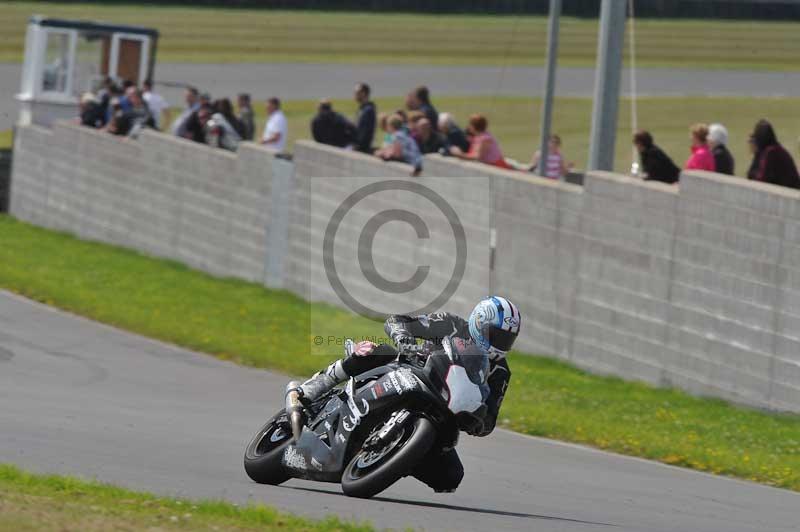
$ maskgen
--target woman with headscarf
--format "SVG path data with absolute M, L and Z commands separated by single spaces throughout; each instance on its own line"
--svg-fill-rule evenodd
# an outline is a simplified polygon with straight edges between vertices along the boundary
M 709 126 L 708 141 L 715 163 L 716 172 L 728 175 L 734 175 L 734 168 L 735 164 L 734 159 L 727 147 L 728 137 L 728 131 L 722 124 L 714 123 Z
M 767 120 L 763 119 L 756 123 L 752 136 L 756 151 L 752 165 L 753 171 L 750 178 L 759 181 L 792 188 L 800 188 L 800 176 L 794 161 L 788 152 L 778 141 L 772 125 Z

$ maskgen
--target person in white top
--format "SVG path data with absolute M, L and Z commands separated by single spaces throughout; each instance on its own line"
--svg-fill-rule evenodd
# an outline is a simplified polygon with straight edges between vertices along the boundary
M 280 152 L 284 151 L 287 142 L 288 130 L 288 125 L 286 117 L 280 109 L 280 99 L 273 97 L 268 100 L 266 109 L 268 117 L 262 137 L 261 144 L 265 146 L 276 150 Z
M 169 123 L 170 119 L 168 102 L 159 94 L 155 93 L 153 90 L 153 82 L 149 79 L 144 81 L 143 86 L 143 98 L 154 119 L 157 128 L 161 130 L 162 118 L 165 123 Z

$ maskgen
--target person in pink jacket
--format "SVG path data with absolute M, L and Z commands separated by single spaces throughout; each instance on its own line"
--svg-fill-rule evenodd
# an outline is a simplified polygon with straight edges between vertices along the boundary
M 684 166 L 685 170 L 704 170 L 713 172 L 716 170 L 715 165 L 715 160 L 707 141 L 709 130 L 707 124 L 698 123 L 690 127 L 691 139 L 691 155 L 687 160 Z

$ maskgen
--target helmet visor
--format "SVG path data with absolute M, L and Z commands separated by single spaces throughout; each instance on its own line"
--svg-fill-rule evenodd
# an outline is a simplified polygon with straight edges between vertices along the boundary
M 491 327 L 489 331 L 488 338 L 490 345 L 496 349 L 506 352 L 510 350 L 518 334 L 516 333 L 495 327 Z

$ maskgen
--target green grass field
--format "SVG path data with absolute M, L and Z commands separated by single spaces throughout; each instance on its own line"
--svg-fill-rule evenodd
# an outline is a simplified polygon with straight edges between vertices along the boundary
M 318 521 L 293 516 L 262 505 L 239 506 L 221 501 L 195 501 L 166 498 L 69 477 L 26 473 L 13 466 L 0 464 L 0 530 L 19 532 L 52 531 L 73 532 L 97 532 L 146 530 L 157 531 L 274 531 L 281 530 L 304 531 L 331 531 L 366 532 L 374 529 L 369 525 L 346 522 L 333 517 Z
M 546 18 L 531 16 L 486 16 L 284 11 L 155 6 L 8 2 L 2 2 L 0 10 L 0 61 L 21 61 L 26 20 L 32 14 L 110 21 L 155 27 L 162 33 L 158 52 L 160 61 L 187 62 L 310 62 L 469 65 L 539 65 L 545 56 Z M 641 66 L 665 66 L 702 68 L 795 70 L 800 51 L 795 22 L 770 22 L 642 19 L 637 21 L 637 63 Z M 561 22 L 560 60 L 561 66 L 591 66 L 595 61 L 598 21 L 564 17 Z
M 639 127 L 649 129 L 660 146 L 682 167 L 689 154 L 689 126 L 697 121 L 720 122 L 726 125 L 730 134 L 729 147 L 736 160 L 736 174 L 745 175 L 751 160 L 747 145 L 747 139 L 756 121 L 763 117 L 772 121 L 779 138 L 796 159 L 800 156 L 797 139 L 800 134 L 800 99 L 702 98 L 658 98 L 639 98 L 638 105 Z M 536 148 L 541 110 L 541 99 L 514 97 L 469 96 L 465 97 L 433 97 L 439 111 L 453 112 L 462 126 L 470 114 L 481 111 L 488 117 L 490 130 L 497 136 L 505 155 L 527 164 Z M 585 98 L 557 98 L 553 120 L 553 132 L 562 135 L 564 156 L 579 168 L 584 168 L 588 156 L 592 101 Z M 310 121 L 316 110 L 316 101 L 286 101 L 284 107 L 289 123 L 290 146 L 298 139 L 310 138 Z M 616 171 L 628 172 L 632 161 L 630 102 L 624 98 L 620 103 L 615 162 Z M 378 112 L 390 112 L 402 107 L 402 98 L 377 98 Z M 352 119 L 357 106 L 350 100 L 333 100 L 334 107 Z M 263 102 L 255 105 L 258 116 L 257 135 L 263 130 Z M 377 131 L 375 140 L 379 144 L 381 133 Z
M 294 375 L 308 375 L 339 355 L 339 350 L 313 346 L 314 335 L 382 336 L 382 326 L 326 305 L 308 304 L 290 293 L 268 290 L 255 284 L 207 276 L 172 262 L 150 258 L 127 250 L 79 240 L 63 234 L 36 228 L 4 216 L 0 217 L 0 286 L 34 299 L 120 327 L 245 364 L 276 369 Z M 643 384 L 595 376 L 547 358 L 512 354 L 510 361 L 513 377 L 501 415 L 501 425 L 525 433 L 575 442 L 706 471 L 740 477 L 800 491 L 800 416 L 776 415 L 735 407 L 721 401 L 692 397 L 680 391 L 654 388 Z M 298 320 L 305 316 L 309 321 L 306 331 Z

